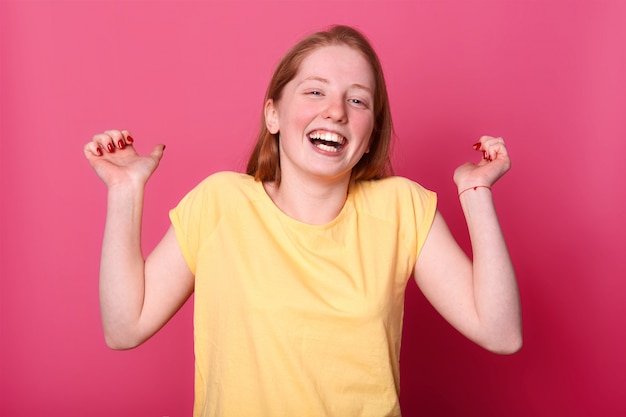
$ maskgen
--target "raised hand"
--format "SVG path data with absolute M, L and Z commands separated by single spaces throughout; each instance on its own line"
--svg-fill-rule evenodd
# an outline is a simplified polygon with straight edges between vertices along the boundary
M 140 156 L 132 145 L 134 141 L 127 130 L 108 130 L 93 137 L 92 141 L 86 144 L 84 148 L 84 154 L 98 175 L 109 188 L 113 186 L 126 183 L 144 186 L 147 181 L 158 166 L 163 154 L 164 145 L 156 145 L 148 156 Z
M 462 165 L 457 168 L 454 173 L 454 180 L 460 192 L 471 187 L 490 187 L 511 168 L 511 163 L 503 138 L 496 138 L 489 136 L 483 136 L 478 143 L 473 146 L 475 150 L 481 151 L 483 155 L 481 159 L 478 163 L 469 162 Z

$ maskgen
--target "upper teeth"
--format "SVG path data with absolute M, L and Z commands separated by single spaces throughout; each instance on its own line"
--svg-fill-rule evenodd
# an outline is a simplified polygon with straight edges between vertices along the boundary
M 315 131 L 310 134 L 310 138 L 313 139 L 317 139 L 335 143 L 342 144 L 344 143 L 345 139 L 344 137 L 336 133 L 329 132 Z

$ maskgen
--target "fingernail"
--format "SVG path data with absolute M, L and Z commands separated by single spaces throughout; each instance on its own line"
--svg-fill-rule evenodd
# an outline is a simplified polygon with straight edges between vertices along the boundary
M 114 150 L 114 148 L 112 144 L 110 143 L 107 144 L 107 149 L 109 152 L 113 152 Z
M 128 136 L 127 137 L 127 142 L 129 143 L 133 143 L 134 141 L 134 140 L 130 135 Z
M 125 145 L 124 141 L 120 139 L 118 142 L 118 147 L 121 149 L 123 149 Z
M 96 153 L 99 155 L 97 156 L 101 156 L 103 155 L 102 150 L 98 147 L 96 151 Z
M 475 143 L 472 147 L 474 148 L 472 149 L 479 150 L 481 146 L 481 144 L 482 143 L 479 142 Z

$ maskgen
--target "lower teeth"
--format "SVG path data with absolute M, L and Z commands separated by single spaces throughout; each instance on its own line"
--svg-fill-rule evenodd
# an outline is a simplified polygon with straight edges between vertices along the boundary
M 320 143 L 321 144 L 316 144 L 317 147 L 322 150 L 330 152 L 337 152 L 341 149 L 338 147 L 322 144 Z

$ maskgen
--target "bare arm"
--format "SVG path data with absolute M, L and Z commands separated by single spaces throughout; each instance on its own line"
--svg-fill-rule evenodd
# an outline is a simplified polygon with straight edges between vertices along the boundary
M 102 319 L 107 346 L 116 349 L 128 349 L 141 344 L 161 328 L 182 305 L 193 291 L 193 277 L 185 262 L 171 227 L 149 257 L 144 261 L 141 246 L 141 227 L 145 184 L 158 165 L 163 153 L 163 146 L 157 146 L 149 156 L 138 156 L 132 145 L 132 140 L 126 131 L 108 131 L 94 137 L 93 141 L 85 146 L 85 156 L 108 187 L 107 214 L 103 243 L 100 273 L 100 295 Z
M 488 188 L 509 169 L 510 165 L 504 144 L 500 138 L 482 137 L 479 149 L 485 151 L 485 157 L 478 165 L 466 164 L 455 171 L 455 180 L 461 193 L 460 200 L 467 223 L 473 252 L 473 262 L 468 259 L 451 234 L 441 215 L 437 214 L 424 246 L 415 267 L 415 278 L 422 291 L 432 304 L 452 325 L 469 338 L 490 351 L 504 354 L 513 353 L 522 347 L 521 311 L 515 274 L 498 220 L 491 193 Z M 478 185 L 483 187 L 474 189 Z

